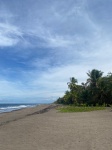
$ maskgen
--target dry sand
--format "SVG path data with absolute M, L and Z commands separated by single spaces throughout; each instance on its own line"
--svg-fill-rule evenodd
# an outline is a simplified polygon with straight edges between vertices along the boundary
M 112 113 L 110 110 L 96 111 L 92 112 L 74 113 L 59 113 L 54 107 L 46 105 L 42 105 L 34 108 L 29 108 L 9 113 L 0 114 L 0 150 L 112 150 Z M 49 107 L 48 109 L 46 108 Z

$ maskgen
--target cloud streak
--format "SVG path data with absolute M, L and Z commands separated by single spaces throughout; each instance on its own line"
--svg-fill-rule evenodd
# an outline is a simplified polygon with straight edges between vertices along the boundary
M 108 3 L 104 1 L 96 0 L 92 2 L 88 0 L 71 0 L 53 1 L 47 0 L 45 4 L 39 0 L 33 0 L 32 2 L 28 0 L 16 2 L 13 0 L 7 1 L 0 0 L 0 67 L 1 71 L 0 76 L 0 82 L 2 86 L 0 88 L 0 94 L 2 98 L 8 99 L 8 97 L 17 99 L 19 98 L 24 100 L 28 99 L 28 103 L 34 99 L 40 101 L 44 99 L 55 99 L 58 97 L 63 95 L 65 90 L 67 90 L 67 84 L 66 84 L 71 76 L 75 76 L 79 81 L 79 83 L 84 82 L 87 77 L 86 73 L 87 71 L 95 68 L 103 71 L 107 74 L 111 69 L 112 64 L 111 57 L 112 53 L 111 34 L 111 28 L 109 24 L 111 24 L 111 6 L 112 2 L 108 0 Z M 109 6 L 109 9 L 106 7 Z

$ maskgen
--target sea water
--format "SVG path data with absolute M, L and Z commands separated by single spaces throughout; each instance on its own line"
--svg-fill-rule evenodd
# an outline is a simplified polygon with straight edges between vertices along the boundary
M 17 110 L 29 107 L 34 107 L 38 104 L 0 104 L 0 113 L 9 112 L 16 110 Z

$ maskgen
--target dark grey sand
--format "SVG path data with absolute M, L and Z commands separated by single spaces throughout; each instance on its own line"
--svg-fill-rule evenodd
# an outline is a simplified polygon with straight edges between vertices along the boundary
M 107 110 L 90 112 L 76 113 L 60 113 L 56 110 L 54 105 L 49 107 L 49 105 L 43 105 L 33 108 L 29 108 L 9 113 L 1 114 L 0 115 L 0 150 L 112 150 L 112 113 L 109 109 Z

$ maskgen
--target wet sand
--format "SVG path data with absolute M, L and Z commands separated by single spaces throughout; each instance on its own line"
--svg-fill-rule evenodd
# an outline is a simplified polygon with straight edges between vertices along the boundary
M 0 114 L 0 150 L 112 150 L 112 113 L 109 109 L 101 111 L 88 112 L 78 113 L 60 113 L 55 109 L 55 105 L 40 105 L 40 106 L 33 108 L 28 108 L 8 113 Z

